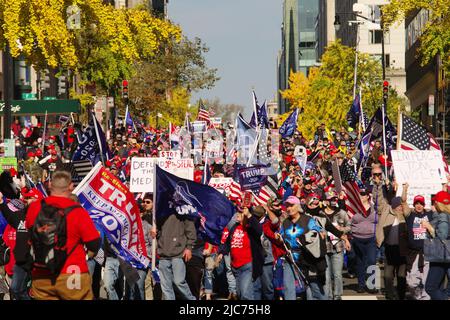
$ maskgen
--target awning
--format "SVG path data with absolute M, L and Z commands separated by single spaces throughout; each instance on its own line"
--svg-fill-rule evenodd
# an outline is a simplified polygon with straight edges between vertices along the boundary
M 80 113 L 80 104 L 79 100 L 12 100 L 12 107 L 11 105 L 12 116 L 37 115 L 45 115 L 46 111 L 49 115 L 53 114 L 57 115 L 61 114 Z M 0 101 L 0 116 L 3 116 L 3 110 L 5 105 L 4 101 Z

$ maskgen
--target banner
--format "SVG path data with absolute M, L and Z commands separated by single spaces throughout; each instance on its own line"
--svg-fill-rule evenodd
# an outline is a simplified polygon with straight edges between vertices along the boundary
M 14 168 L 17 172 L 17 158 L 13 157 L 4 157 L 0 158 L 0 167 L 2 171 L 12 169 L 10 168 Z
M 263 166 L 255 166 L 251 167 L 243 168 L 239 170 L 239 180 L 241 187 L 242 191 L 250 190 L 258 193 L 262 186 L 266 184 L 268 177 L 268 171 L 267 167 Z
M 141 157 L 133 157 L 131 162 L 130 183 L 130 191 L 134 193 L 137 192 L 146 192 L 151 193 L 155 191 L 153 189 L 154 179 L 155 162 L 164 170 L 184 179 L 193 180 L 194 172 L 194 164 L 192 159 L 151 158 Z
M 150 263 L 146 249 L 139 208 L 132 193 L 128 189 L 120 180 L 102 167 L 101 162 L 97 164 L 73 192 L 78 197 L 83 208 L 87 210 L 94 223 L 102 227 L 106 234 L 113 250 L 123 259 L 131 264 L 135 268 L 148 268 Z
M 396 180 L 398 184 L 408 183 L 411 187 L 413 185 L 436 184 L 445 183 L 447 182 L 445 170 L 443 166 L 442 157 L 441 153 L 438 151 L 422 150 L 410 150 L 406 151 L 402 150 L 393 150 L 391 153 Z

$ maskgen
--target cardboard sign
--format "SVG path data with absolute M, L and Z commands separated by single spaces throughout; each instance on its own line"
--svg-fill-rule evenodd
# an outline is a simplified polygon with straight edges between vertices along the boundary
M 130 183 L 130 192 L 153 192 L 154 175 L 155 163 L 156 163 L 164 170 L 179 177 L 190 180 L 193 180 L 194 172 L 194 164 L 192 159 L 182 159 L 160 158 L 151 158 L 133 157 L 131 162 Z
M 413 205 L 413 201 L 414 197 L 418 195 L 422 195 L 425 199 L 425 208 L 430 209 L 431 207 L 431 200 L 432 196 L 436 194 L 437 192 L 442 191 L 442 184 L 438 183 L 439 184 L 417 184 L 409 185 L 407 195 L 407 203 L 412 209 Z M 397 196 L 402 196 L 403 188 L 402 184 L 398 185 Z
M 436 184 L 445 183 L 447 182 L 446 175 L 443 164 L 442 155 L 440 151 L 418 150 L 409 151 L 397 150 L 393 150 L 391 153 L 396 180 L 398 184 L 408 183 L 411 187 L 413 185 Z
M 13 157 L 1 157 L 0 160 L 0 164 L 1 172 L 3 172 L 5 170 L 10 170 L 8 169 L 14 168 L 17 172 L 17 158 Z
M 334 182 L 335 187 L 335 191 L 339 194 L 341 193 L 342 189 L 342 182 L 340 174 L 339 167 L 337 160 L 335 159 L 332 163 L 332 174 Z

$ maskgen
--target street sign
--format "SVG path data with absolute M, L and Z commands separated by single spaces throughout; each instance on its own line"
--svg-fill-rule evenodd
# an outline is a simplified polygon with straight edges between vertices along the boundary
M 57 100 L 57 98 L 55 97 L 47 96 L 49 97 L 44 97 L 43 100 Z
M 7 157 L 15 157 L 15 140 L 13 139 L 5 139 L 4 142 L 4 156 Z
M 37 98 L 36 99 L 36 94 L 34 93 L 22 93 L 22 99 L 25 100 L 36 100 Z

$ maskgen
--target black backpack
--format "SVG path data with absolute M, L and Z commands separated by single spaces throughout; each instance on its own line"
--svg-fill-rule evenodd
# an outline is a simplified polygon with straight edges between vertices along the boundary
M 45 269 L 49 271 L 51 275 L 57 277 L 60 273 L 69 255 L 73 252 L 77 245 L 74 246 L 68 254 L 66 245 L 67 239 L 67 226 L 66 219 L 68 214 L 73 210 L 82 206 L 78 205 L 72 206 L 64 209 L 59 208 L 46 204 L 43 199 L 41 202 L 41 210 L 37 216 L 30 234 L 31 240 L 31 252 L 33 259 L 35 268 Z
M 2 238 L 0 236 L 0 266 L 3 266 L 9 263 L 10 259 L 10 249 L 6 244 Z

